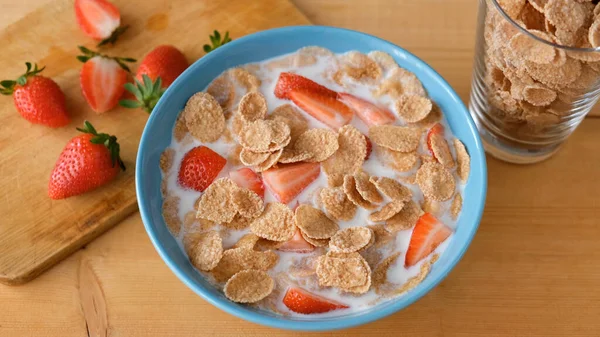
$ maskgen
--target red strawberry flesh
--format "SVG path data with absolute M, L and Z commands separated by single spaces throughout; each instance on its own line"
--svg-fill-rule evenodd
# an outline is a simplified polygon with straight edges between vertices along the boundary
M 318 92 L 307 90 L 295 90 L 289 93 L 289 95 L 292 101 L 301 109 L 316 119 L 336 130 L 350 122 L 353 117 L 353 113 L 350 108 L 338 100 L 336 98 L 324 95 Z
M 443 136 L 445 132 L 445 128 L 440 123 L 436 123 L 435 125 L 431 127 L 426 136 L 426 139 L 427 147 L 433 158 L 437 160 L 437 159 L 433 150 L 431 142 L 431 139 L 434 134 L 437 134 Z
M 418 220 L 413 230 L 405 260 L 405 266 L 408 267 L 413 266 L 429 255 L 443 242 L 452 234 L 452 230 L 429 213 L 424 213 Z
M 334 98 L 337 97 L 337 92 L 329 89 L 307 78 L 293 73 L 284 72 L 279 75 L 274 92 L 275 96 L 282 99 L 290 99 L 289 95 L 291 91 L 298 90 L 307 90 L 320 93 L 323 96 Z
M 346 305 L 309 292 L 300 288 L 289 288 L 286 293 L 283 299 L 284 305 L 293 312 L 304 314 L 312 314 L 323 313 L 339 309 L 343 309 L 350 308 Z
M 293 164 L 280 165 L 276 168 L 272 168 L 262 173 L 264 183 L 269 191 L 274 195 L 276 199 L 282 203 L 287 204 L 293 200 L 297 196 L 314 181 L 317 179 L 320 173 L 320 163 L 295 163 Z
M 201 192 L 203 192 L 215 179 L 226 164 L 226 159 L 222 157 L 217 153 L 205 146 L 198 146 L 186 153 L 182 161 L 178 176 L 178 181 L 181 186 Z
M 369 127 L 379 125 L 389 124 L 395 122 L 395 115 L 386 109 L 378 106 L 365 100 L 346 93 L 338 93 L 338 99 L 352 109 L 361 120 Z
M 120 14 L 118 8 L 111 3 L 105 0 L 75 0 L 75 10 L 77 22 L 82 30 L 89 36 L 95 39 L 100 40 L 108 38 L 120 25 Z
M 230 179 L 236 183 L 239 187 L 250 189 L 262 198 L 264 199 L 264 195 L 265 189 L 262 180 L 259 175 L 249 168 L 241 168 L 235 171 L 232 171 L 229 173 Z

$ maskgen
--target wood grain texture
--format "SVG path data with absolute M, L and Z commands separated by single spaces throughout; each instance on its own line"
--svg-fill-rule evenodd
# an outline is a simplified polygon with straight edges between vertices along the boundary
M 573 137 L 554 158 L 534 166 L 520 166 L 508 164 L 489 158 L 489 191 L 485 214 L 475 239 L 463 259 L 442 283 L 423 298 L 405 310 L 374 323 L 352 329 L 324 334 L 328 336 L 446 336 L 497 336 L 501 337 L 522 336 L 551 337 L 600 335 L 600 288 L 596 285 L 600 279 L 600 252 L 597 248 L 600 232 L 597 226 L 600 210 L 596 200 L 590 197 L 600 188 L 600 181 L 586 178 L 600 165 L 600 155 L 595 134 L 600 125 L 600 119 L 585 120 Z M 266 328 L 244 321 L 219 310 L 203 300 L 181 283 L 161 260 L 148 239 L 137 213 L 113 229 L 32 282 L 19 287 L 0 286 L 0 301 L 6 309 L 0 317 L 0 336 L 85 336 L 91 324 L 100 324 L 82 311 L 83 293 L 101 293 L 106 307 L 107 336 L 151 337 L 174 336 L 303 336 L 307 334 Z M 85 264 L 89 273 L 84 279 L 81 269 Z M 581 153 L 588 153 L 584 160 Z
M 120 108 L 101 115 L 93 113 L 82 97 L 79 85 L 79 70 L 82 66 L 75 58 L 78 52 L 76 46 L 82 44 L 93 47 L 93 42 L 80 32 L 75 22 L 72 1 L 61 0 L 52 2 L 26 15 L 20 20 L 10 25 L 0 34 L 2 77 L 16 77 L 24 71 L 24 61 L 36 62 L 47 67 L 43 74 L 56 80 L 66 94 L 68 108 L 73 120 L 69 126 L 59 129 L 55 129 L 29 124 L 16 111 L 10 97 L 0 97 L 0 190 L 4 191 L 0 209 L 0 283 L 19 284 L 29 280 L 117 223 L 136 209 L 136 199 L 134 187 L 135 159 L 140 136 L 148 116 L 140 110 L 132 111 Z M 308 23 L 307 19 L 286 0 L 270 0 L 250 3 L 243 0 L 179 1 L 114 1 L 122 11 L 122 22 L 132 25 L 118 44 L 106 53 L 141 59 L 150 49 L 159 44 L 173 44 L 179 47 L 191 62 L 203 55 L 202 47 L 214 29 L 229 30 L 234 38 L 257 31 L 287 25 Z M 52 201 L 47 196 L 48 179 L 58 155 L 68 140 L 76 134 L 75 127 L 81 126 L 84 119 L 90 120 L 98 130 L 117 135 L 121 146 L 121 154 L 128 168 L 115 182 L 94 192 L 60 201 Z

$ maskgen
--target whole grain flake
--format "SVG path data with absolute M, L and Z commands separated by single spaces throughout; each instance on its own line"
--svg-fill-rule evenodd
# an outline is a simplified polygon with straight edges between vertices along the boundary
M 227 178 L 220 178 L 213 182 L 204 192 L 199 200 L 196 217 L 217 222 L 231 222 L 237 212 L 237 208 L 233 202 L 233 194 L 238 188 L 234 182 Z
M 321 162 L 332 156 L 339 148 L 337 133 L 329 129 L 310 129 L 300 135 L 294 145 L 294 149 L 300 153 L 309 153 L 313 155 L 304 161 L 313 162 Z
M 305 235 L 314 239 L 327 239 L 333 236 L 339 229 L 339 225 L 330 219 L 320 210 L 306 204 L 302 204 L 295 210 L 296 224 Z
M 352 125 L 346 125 L 338 130 L 339 135 L 338 140 L 339 148 L 332 156 L 322 163 L 322 167 L 328 178 L 329 185 L 333 187 L 341 186 L 343 183 L 343 179 L 346 174 L 354 174 L 360 169 L 364 161 L 366 154 L 366 141 L 364 135 Z
M 424 195 L 434 200 L 441 201 L 449 200 L 453 196 L 455 189 L 455 183 L 454 178 L 450 172 L 442 165 L 437 163 L 426 163 L 421 166 L 417 172 L 416 181 Z
M 409 123 L 414 123 L 422 120 L 426 118 L 432 109 L 432 102 L 427 98 L 421 96 L 411 95 L 402 95 L 394 104 L 395 109 L 399 116 L 405 121 Z
M 329 246 L 332 251 L 342 253 L 349 253 L 356 252 L 366 247 L 374 237 L 374 235 L 371 229 L 367 227 L 350 227 L 339 231 L 333 236 L 331 238 L 329 242 Z
M 225 129 L 225 120 L 222 108 L 212 95 L 204 92 L 198 92 L 191 97 L 187 102 L 184 110 L 184 114 L 187 127 L 192 136 L 200 141 L 209 143 L 217 141 L 223 133 Z
M 357 208 L 347 197 L 342 187 L 336 187 L 334 188 L 323 188 L 319 194 L 323 207 L 329 216 L 337 220 L 342 220 L 347 221 L 352 219 L 356 213 Z
M 296 229 L 294 214 L 287 206 L 281 203 L 271 203 L 267 204 L 263 213 L 251 223 L 250 227 L 253 233 L 260 237 L 274 241 L 286 241 L 290 239 L 294 236 Z
M 261 119 L 265 119 L 267 112 L 267 103 L 264 95 L 258 92 L 252 92 L 247 93 L 243 96 L 239 104 L 238 109 L 238 113 L 242 118 L 246 122 L 252 122 Z
M 245 270 L 237 273 L 226 282 L 224 289 L 225 296 L 232 301 L 240 303 L 254 303 L 259 301 L 268 296 L 273 291 L 275 283 L 273 279 L 265 272 L 260 270 Z
M 412 152 L 416 150 L 419 144 L 421 131 L 419 129 L 412 127 L 407 127 L 391 125 L 380 125 L 378 126 L 374 126 L 369 129 L 369 137 L 374 144 L 396 151 L 403 152 Z
M 212 230 L 204 233 L 192 233 L 186 242 L 185 249 L 193 265 L 200 270 L 205 271 L 209 271 L 216 267 L 222 257 L 223 253 L 222 240 L 217 231 Z
M 372 209 L 377 207 L 372 204 L 361 196 L 356 187 L 355 177 L 351 175 L 346 175 L 344 178 L 343 188 L 345 193 L 347 197 L 351 202 L 357 206 L 367 209 Z

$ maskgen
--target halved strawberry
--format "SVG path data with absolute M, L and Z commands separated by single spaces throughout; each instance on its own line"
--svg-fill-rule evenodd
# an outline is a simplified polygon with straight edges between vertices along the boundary
M 77 59 L 84 63 L 80 75 L 80 84 L 83 95 L 91 108 L 97 113 L 101 113 L 110 110 L 116 106 L 125 89 L 124 86 L 127 80 L 129 69 L 124 62 L 134 62 L 137 60 L 130 58 L 111 57 L 88 49 L 82 46 L 78 46 L 83 55 L 78 56 Z
M 389 124 L 395 121 L 395 117 L 393 113 L 386 109 L 378 106 L 365 100 L 346 93 L 338 93 L 338 99 L 343 103 L 352 108 L 359 118 L 369 127 L 379 125 Z
M 288 204 L 319 176 L 320 172 L 320 163 L 295 163 L 293 164 L 280 165 L 276 168 L 272 168 L 262 173 L 263 180 L 266 186 L 273 194 L 277 200 L 284 204 Z
M 222 157 L 217 153 L 205 146 L 198 146 L 186 153 L 182 161 L 178 176 L 178 181 L 181 186 L 202 192 L 212 183 L 226 164 L 226 159 Z
M 277 250 L 286 252 L 307 253 L 314 251 L 315 247 L 306 241 L 302 236 L 298 228 L 293 238 L 285 242 L 277 248 Z
M 411 237 L 405 260 L 405 266 L 408 267 L 415 265 L 421 260 L 430 254 L 444 241 L 452 234 L 452 230 L 429 213 L 424 213 L 418 220 Z
M 428 149 L 431 154 L 435 159 L 435 155 L 431 145 L 431 139 L 432 135 L 437 134 L 441 135 L 443 136 L 445 131 L 444 127 L 440 123 L 436 123 L 431 127 L 426 136 L 426 140 Z
M 329 312 L 333 310 L 350 308 L 349 306 L 323 297 L 309 292 L 301 288 L 292 287 L 288 289 L 283 299 L 284 305 L 292 311 L 303 314 L 312 314 Z
M 368 160 L 372 152 L 372 147 L 373 147 L 372 143 L 369 138 L 365 135 L 364 135 L 366 142 L 366 150 L 365 161 Z
M 319 93 L 325 96 L 334 98 L 337 97 L 337 92 L 329 89 L 307 78 L 293 73 L 284 72 L 279 75 L 274 92 L 275 96 L 282 99 L 290 99 L 289 93 L 294 90 L 308 90 Z
M 109 43 L 114 44 L 119 36 L 127 29 L 128 26 L 120 27 L 120 13 L 118 8 L 113 4 L 105 0 L 75 0 L 74 4 L 77 23 L 85 34 L 97 40 L 102 40 L 99 46 Z
M 254 192 L 264 199 L 264 195 L 265 189 L 262 180 L 259 175 L 249 168 L 241 168 L 235 171 L 231 171 L 229 174 L 231 180 L 235 182 L 238 186 L 252 190 Z
M 307 90 L 294 90 L 289 93 L 290 99 L 300 108 L 318 120 L 336 130 L 341 127 L 349 123 L 353 117 L 353 113 L 350 108 L 335 98 L 323 94 L 319 92 Z

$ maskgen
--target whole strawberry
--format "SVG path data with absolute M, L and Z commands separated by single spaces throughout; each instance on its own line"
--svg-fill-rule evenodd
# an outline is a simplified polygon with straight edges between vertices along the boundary
M 147 54 L 141 62 L 136 74 L 137 81 L 142 81 L 144 73 L 154 82 L 159 76 L 162 81 L 162 88 L 167 88 L 189 65 L 188 61 L 181 51 L 171 45 L 162 45 L 155 48 Z
M 71 139 L 60 154 L 50 177 L 48 194 L 51 199 L 62 199 L 81 194 L 106 184 L 115 178 L 121 170 L 125 171 L 125 166 L 119 155 L 120 147 L 117 141 L 117 137 L 103 133 L 99 134 L 89 122 L 85 121 L 83 128 L 77 128 L 82 134 Z
M 184 55 L 178 49 L 173 46 L 167 45 L 162 45 L 157 47 L 145 56 L 140 65 L 137 72 L 134 83 L 129 83 L 125 84 L 124 88 L 135 96 L 135 100 L 121 100 L 119 105 L 129 108 L 141 108 L 150 113 L 166 89 L 189 65 Z
M 136 98 L 134 99 L 124 99 L 119 102 L 120 105 L 127 108 L 141 108 L 150 114 L 161 97 L 165 90 L 189 65 L 184 55 L 175 47 L 168 45 L 162 45 L 157 47 L 145 56 L 138 69 L 134 83 L 126 83 L 124 88 Z M 210 35 L 211 46 L 208 44 L 204 45 L 204 51 L 208 53 L 225 44 L 231 41 L 228 31 L 222 38 L 219 32 L 215 30 L 214 35 Z
M 127 30 L 128 26 L 120 26 L 121 19 L 119 9 L 113 4 L 105 0 L 75 0 L 74 5 L 77 22 L 80 27 L 85 34 L 97 40 L 101 40 L 98 46 L 104 45 L 108 43 L 114 44 L 119 36 Z
M 98 113 L 102 113 L 110 110 L 116 106 L 125 89 L 124 85 L 127 81 L 128 74 L 130 70 L 124 62 L 137 62 L 132 58 L 111 57 L 91 50 L 82 46 L 78 46 L 83 55 L 77 56 L 78 61 L 85 62 L 80 74 L 80 83 L 83 95 L 91 108 Z
M 35 124 L 42 124 L 54 128 L 67 125 L 70 121 L 66 108 L 65 95 L 57 84 L 52 79 L 39 75 L 45 68 L 38 69 L 37 63 L 32 67 L 32 63 L 26 62 L 27 72 L 19 77 L 16 81 L 10 80 L 0 81 L 0 93 L 4 95 L 12 95 L 13 97 L 15 106 L 20 114 L 28 121 Z

